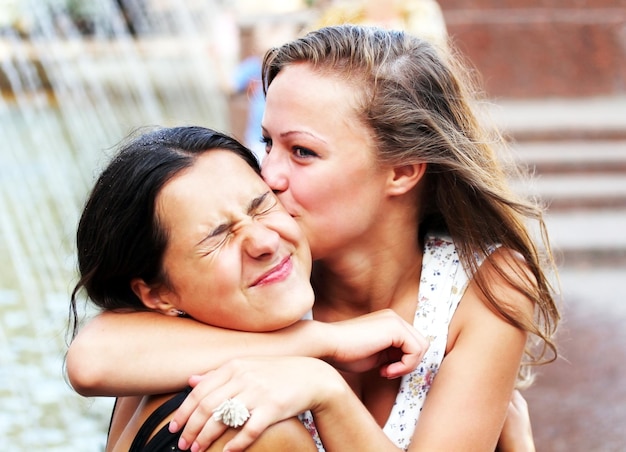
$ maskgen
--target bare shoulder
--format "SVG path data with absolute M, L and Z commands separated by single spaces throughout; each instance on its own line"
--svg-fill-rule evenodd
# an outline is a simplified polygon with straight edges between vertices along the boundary
M 510 321 L 505 318 L 503 311 L 514 318 L 532 321 L 534 306 L 532 301 L 527 295 L 536 284 L 536 280 L 530 271 L 524 259 L 516 252 L 503 248 L 499 248 L 490 255 L 482 264 L 477 271 L 477 275 L 471 280 L 452 319 L 448 344 L 448 350 L 453 346 L 458 335 L 469 327 L 474 326 L 478 329 L 484 329 L 495 328 L 493 332 L 508 330 L 514 328 Z M 486 295 L 485 288 L 490 292 L 491 298 Z M 482 282 L 482 286 L 478 283 L 479 278 Z
M 503 308 L 522 314 L 531 314 L 533 309 L 530 299 L 526 294 L 530 292 L 536 286 L 537 282 L 523 257 L 517 252 L 504 248 L 498 248 L 483 262 L 470 282 L 462 301 L 472 301 L 481 302 L 491 309 L 494 308 L 485 291 L 490 293 L 494 301 Z
M 278 452 L 282 451 L 289 452 L 296 450 L 304 452 L 317 452 L 317 449 L 310 434 L 301 422 L 296 418 L 292 418 L 280 422 L 267 428 L 251 446 L 245 450 L 249 452 Z M 228 429 L 222 436 L 212 443 L 207 452 L 222 452 L 226 444 L 238 433 L 239 429 Z
M 130 396 L 118 398 L 113 412 L 109 434 L 107 440 L 107 446 L 106 450 L 111 452 L 128 451 L 135 437 L 143 424 L 154 411 L 167 400 L 172 397 L 172 393 L 154 396 Z M 171 416 L 162 420 L 160 424 L 153 430 L 153 435 L 169 422 Z
M 317 452 L 317 448 L 314 443 L 311 435 L 301 422 L 296 418 L 292 418 L 273 425 L 264 432 L 261 436 L 248 450 L 252 452 L 289 451 L 297 450 L 301 452 Z
M 141 396 L 131 396 L 127 397 L 117 397 L 113 410 L 110 423 L 109 432 L 107 439 L 107 444 L 106 451 L 114 451 L 121 445 L 126 427 L 129 423 L 141 402 L 142 398 Z M 122 446 L 127 448 L 127 443 Z

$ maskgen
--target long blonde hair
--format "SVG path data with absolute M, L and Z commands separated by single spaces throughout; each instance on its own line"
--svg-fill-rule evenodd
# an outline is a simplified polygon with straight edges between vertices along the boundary
M 464 267 L 472 275 L 492 307 L 513 325 L 530 333 L 538 348 L 529 341 L 523 364 L 548 363 L 556 358 L 557 350 L 553 338 L 560 316 L 549 275 L 556 272 L 540 205 L 513 192 L 509 185 L 509 178 L 516 175 L 517 168 L 506 168 L 496 153 L 505 144 L 494 128 L 482 126 L 474 111 L 477 99 L 470 73 L 450 51 L 444 53 L 425 41 L 402 32 L 355 25 L 342 25 L 322 28 L 267 52 L 263 64 L 263 84 L 265 91 L 283 68 L 296 62 L 306 62 L 316 70 L 348 81 L 362 94 L 357 114 L 374 135 L 380 162 L 396 165 L 427 162 L 427 190 L 420 220 L 420 233 L 433 228 L 444 229 L 453 239 Z M 501 246 L 522 256 L 529 272 L 520 269 L 516 278 L 509 277 L 502 267 L 495 269 L 512 285 L 535 304 L 534 319 L 527 318 L 498 300 L 486 279 L 476 269 L 492 251 L 494 246 Z M 529 219 L 538 225 L 540 246 L 536 244 L 528 224 Z M 524 365 L 520 375 L 524 380 L 528 374 Z

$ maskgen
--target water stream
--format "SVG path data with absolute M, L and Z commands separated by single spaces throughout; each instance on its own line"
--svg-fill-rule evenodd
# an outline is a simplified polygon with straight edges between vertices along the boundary
M 103 451 L 111 399 L 85 399 L 75 394 L 64 380 L 63 371 L 69 294 L 76 279 L 73 241 L 78 215 L 87 192 L 102 165 L 106 162 L 114 145 L 133 129 L 144 125 L 202 124 L 227 131 L 228 127 L 224 97 L 217 88 L 215 67 L 208 51 L 216 45 L 217 9 L 216 1 L 172 0 L 99 0 L 78 2 L 67 0 L 17 0 L 11 3 L 20 23 L 0 23 L 0 245 L 0 436 L 16 450 L 79 451 Z M 124 18 L 131 18 L 132 34 Z

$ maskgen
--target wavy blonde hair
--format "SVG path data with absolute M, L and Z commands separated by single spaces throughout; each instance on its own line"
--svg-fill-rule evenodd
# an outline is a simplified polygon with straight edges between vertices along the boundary
M 539 364 L 556 360 L 557 349 L 553 339 L 560 316 L 550 275 L 557 275 L 540 204 L 515 193 L 508 184 L 511 178 L 521 176 L 520 169 L 513 165 L 506 166 L 496 152 L 505 150 L 505 142 L 495 128 L 482 125 L 475 111 L 479 99 L 471 73 L 450 47 L 445 53 L 427 42 L 402 32 L 355 25 L 342 25 L 322 28 L 267 52 L 263 64 L 263 84 L 265 92 L 282 68 L 291 64 L 305 62 L 322 73 L 349 81 L 360 94 L 357 114 L 373 135 L 381 163 L 397 165 L 427 162 L 427 191 L 421 208 L 420 231 L 424 233 L 433 228 L 442 229 L 453 238 L 463 265 L 474 278 L 492 308 L 513 325 L 530 333 L 519 381 L 530 382 L 529 364 Z M 477 271 L 481 262 L 489 256 L 495 246 L 501 246 L 524 258 L 526 268 L 518 267 L 513 276 L 510 268 L 495 267 L 499 274 L 534 304 L 534 318 L 528 318 L 497 298 L 488 281 Z M 539 243 L 535 243 L 529 221 L 538 225 Z

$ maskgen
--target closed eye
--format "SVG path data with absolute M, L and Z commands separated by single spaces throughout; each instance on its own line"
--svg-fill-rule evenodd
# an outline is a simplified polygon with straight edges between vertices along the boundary
M 225 229 L 220 229 L 222 226 L 218 227 L 219 231 L 214 231 L 201 242 L 200 243 L 200 251 L 203 256 L 207 256 L 222 246 L 226 241 L 231 234 L 229 226 L 224 228 Z
M 262 215 L 270 212 L 277 204 L 277 199 L 271 194 L 273 193 L 269 191 L 254 199 L 250 206 L 248 210 L 249 215 L 257 216 L 258 215 Z

